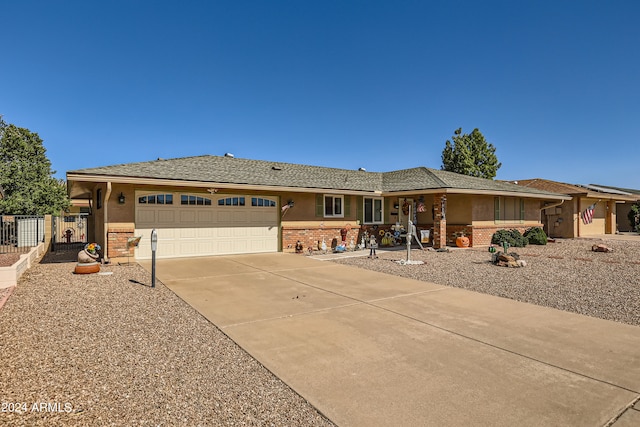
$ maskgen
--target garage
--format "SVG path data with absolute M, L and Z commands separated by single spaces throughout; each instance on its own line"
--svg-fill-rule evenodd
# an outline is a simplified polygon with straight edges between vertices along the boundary
M 157 258 L 167 258 L 269 252 L 278 252 L 278 219 L 277 196 L 223 195 L 210 195 L 183 193 L 136 192 L 135 223 L 135 236 L 143 236 L 135 255 L 137 259 L 150 259 L 152 255 L 150 241 L 151 232 L 155 227 L 158 237 L 158 246 L 156 254 Z

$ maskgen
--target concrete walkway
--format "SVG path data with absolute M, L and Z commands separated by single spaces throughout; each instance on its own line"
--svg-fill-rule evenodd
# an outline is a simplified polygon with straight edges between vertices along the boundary
M 615 427 L 640 424 L 640 328 L 476 293 L 315 260 L 300 255 L 272 254 L 162 260 L 157 263 L 158 278 L 339 426 L 489 425 L 494 426 L 602 426 L 615 421 Z M 142 264 L 150 270 L 149 261 Z

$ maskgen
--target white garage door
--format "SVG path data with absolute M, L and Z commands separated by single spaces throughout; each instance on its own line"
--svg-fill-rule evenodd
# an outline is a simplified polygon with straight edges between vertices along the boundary
M 278 210 L 276 197 L 264 196 L 210 195 L 177 193 L 136 193 L 135 236 L 143 236 L 136 251 L 136 259 L 148 259 L 152 256 L 150 238 L 152 229 L 156 229 L 158 237 L 157 258 L 165 258 L 248 253 L 273 252 L 278 251 Z

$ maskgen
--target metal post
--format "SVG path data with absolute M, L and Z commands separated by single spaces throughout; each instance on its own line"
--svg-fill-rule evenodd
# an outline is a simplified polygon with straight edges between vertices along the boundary
M 151 287 L 153 288 L 155 287 L 156 269 L 156 261 L 157 239 L 157 232 L 155 228 L 154 228 L 151 233 L 151 239 L 152 261 L 152 283 Z
M 413 222 L 410 220 L 408 220 L 408 228 L 406 236 L 407 252 L 407 257 L 406 262 L 410 264 L 411 258 L 410 254 L 411 248 Z

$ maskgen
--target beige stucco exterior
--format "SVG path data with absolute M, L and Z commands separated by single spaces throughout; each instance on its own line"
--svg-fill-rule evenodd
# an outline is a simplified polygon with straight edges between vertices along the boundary
M 464 235 L 470 238 L 472 246 L 488 245 L 494 232 L 502 228 L 524 230 L 529 227 L 542 226 L 540 208 L 569 198 L 561 194 L 548 193 L 542 194 L 527 191 L 491 189 L 474 190 L 463 188 L 442 188 L 412 191 L 386 192 L 377 191 L 300 188 L 157 179 L 119 176 L 68 174 L 70 196 L 91 199 L 90 234 L 103 248 L 108 259 L 132 254 L 125 243 L 136 231 L 136 203 L 140 194 L 161 193 L 200 195 L 213 198 L 223 195 L 268 196 L 277 199 L 278 219 L 278 250 L 286 251 L 293 250 L 298 242 L 306 248 L 313 248 L 322 240 L 340 240 L 345 237 L 347 243 L 360 241 L 364 232 L 377 235 L 389 231 L 399 222 L 405 223 L 410 216 L 418 230 L 430 230 L 431 243 L 436 247 L 454 244 L 457 236 Z M 382 220 L 377 223 L 365 223 L 364 202 L 367 197 L 382 201 Z M 325 196 L 343 197 L 342 215 L 325 216 L 323 203 Z M 411 215 L 404 215 L 403 208 L 409 202 Z M 285 207 L 292 201 L 292 208 Z

